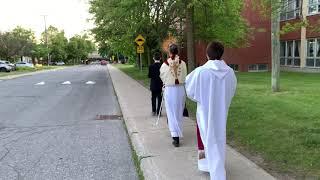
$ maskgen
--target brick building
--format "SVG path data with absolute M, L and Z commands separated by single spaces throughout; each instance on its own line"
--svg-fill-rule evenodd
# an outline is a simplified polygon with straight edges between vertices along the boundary
M 250 25 L 254 30 L 253 36 L 249 43 L 249 46 L 241 48 L 234 48 L 226 49 L 223 59 L 232 67 L 237 71 L 247 72 L 264 71 L 270 70 L 271 66 L 271 22 L 260 16 L 256 11 L 252 10 L 251 1 L 253 0 L 246 0 L 246 6 L 242 14 L 248 21 Z M 280 62 L 282 70 L 295 71 L 313 71 L 320 72 L 320 33 L 314 31 L 314 28 L 308 27 L 302 27 L 301 29 L 281 36 L 281 48 L 280 52 L 281 60 Z M 301 21 L 301 19 L 307 19 L 310 25 L 317 27 L 318 24 L 320 30 L 320 0 L 284 0 L 284 7 L 281 14 L 281 27 L 287 22 L 293 23 L 296 22 Z M 200 64 L 206 59 L 205 54 L 206 44 L 198 41 L 195 46 L 197 63 Z

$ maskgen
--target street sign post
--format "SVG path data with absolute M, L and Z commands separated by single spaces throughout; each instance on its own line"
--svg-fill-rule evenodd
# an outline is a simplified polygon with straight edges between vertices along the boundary
M 135 40 L 136 44 L 138 45 L 137 48 L 137 54 L 138 52 L 140 59 L 139 57 L 140 69 L 142 72 L 142 55 L 144 52 L 144 48 L 143 44 L 144 44 L 146 40 L 145 39 L 140 33 Z

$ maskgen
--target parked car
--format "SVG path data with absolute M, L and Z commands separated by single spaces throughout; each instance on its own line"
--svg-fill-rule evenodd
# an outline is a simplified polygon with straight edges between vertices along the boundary
M 107 61 L 105 60 L 103 60 L 99 63 L 102 65 L 107 65 Z
M 34 65 L 30 63 L 22 62 L 18 62 L 17 64 L 16 62 L 16 67 L 25 67 L 34 68 Z
M 98 61 L 93 61 L 89 64 L 94 65 L 99 65 L 101 63 Z
M 16 69 L 16 68 L 15 64 L 12 63 L 8 61 L 3 61 L 4 63 L 11 67 L 14 72 Z
M 0 61 L 0 72 L 10 72 L 12 69 L 12 67 L 11 67 L 4 62 L 2 61 Z
M 66 64 L 65 63 L 61 61 L 60 62 L 56 62 L 57 67 L 58 66 L 62 66 Z

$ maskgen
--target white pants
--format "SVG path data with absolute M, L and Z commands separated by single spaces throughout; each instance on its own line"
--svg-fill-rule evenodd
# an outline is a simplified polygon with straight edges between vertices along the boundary
M 168 121 L 169 128 L 172 137 L 183 137 L 183 112 L 185 104 L 185 91 L 184 86 L 183 86 L 177 85 L 179 86 L 166 86 L 165 89 L 164 95 L 166 110 Z

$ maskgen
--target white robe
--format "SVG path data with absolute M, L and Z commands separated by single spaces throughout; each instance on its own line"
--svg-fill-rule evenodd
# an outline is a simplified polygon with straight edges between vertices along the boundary
M 177 85 L 173 86 L 166 86 L 165 88 L 164 95 L 166 111 L 168 119 L 168 124 L 170 132 L 172 137 L 183 137 L 183 113 L 185 102 L 185 92 L 184 85 Z
M 197 121 L 200 131 L 200 135 L 204 145 L 205 154 L 206 158 L 198 162 L 199 168 L 200 170 L 209 172 L 211 180 L 226 180 L 225 164 L 226 124 L 229 107 L 236 90 L 237 80 L 234 72 L 224 61 L 214 60 L 209 60 L 206 64 L 196 69 L 186 77 L 186 86 L 187 96 L 193 101 L 197 102 Z

